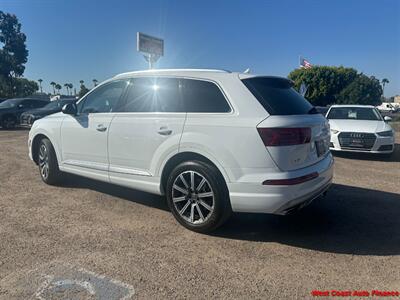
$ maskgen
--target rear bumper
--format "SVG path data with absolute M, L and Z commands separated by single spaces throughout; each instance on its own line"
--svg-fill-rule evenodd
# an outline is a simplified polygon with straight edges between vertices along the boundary
M 318 173 L 318 177 L 302 183 L 293 185 L 282 185 L 278 186 L 262 185 L 262 181 L 258 182 L 232 183 L 228 184 L 232 209 L 234 212 L 239 212 L 286 214 L 294 207 L 300 207 L 307 204 L 325 192 L 331 184 L 333 176 L 333 156 L 329 153 L 323 160 L 312 166 L 295 171 L 283 172 L 279 174 L 280 178 L 288 179 L 295 178 L 316 172 Z M 263 175 L 266 180 L 272 175 L 267 173 Z

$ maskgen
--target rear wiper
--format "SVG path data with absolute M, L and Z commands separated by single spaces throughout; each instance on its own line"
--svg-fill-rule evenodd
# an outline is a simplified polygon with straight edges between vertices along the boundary
M 318 114 L 318 110 L 313 106 L 308 112 L 308 114 Z

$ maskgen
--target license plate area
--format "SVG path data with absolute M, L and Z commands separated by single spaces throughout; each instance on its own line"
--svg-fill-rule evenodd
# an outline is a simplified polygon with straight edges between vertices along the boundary
M 360 147 L 360 148 L 364 147 L 364 144 L 362 140 L 360 139 L 351 139 L 350 142 L 349 146 L 350 145 L 352 147 Z

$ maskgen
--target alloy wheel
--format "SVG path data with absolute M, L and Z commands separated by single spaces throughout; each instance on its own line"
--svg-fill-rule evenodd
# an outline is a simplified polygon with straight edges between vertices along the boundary
M 192 224 L 202 224 L 213 214 L 215 198 L 211 185 L 205 177 L 197 172 L 193 171 L 184 171 L 176 177 L 172 186 L 172 201 L 175 208 L 179 215 L 186 221 Z
M 41 175 L 44 180 L 45 180 L 48 178 L 49 172 L 49 162 L 48 151 L 47 147 L 43 144 L 42 143 L 39 149 L 39 166 Z

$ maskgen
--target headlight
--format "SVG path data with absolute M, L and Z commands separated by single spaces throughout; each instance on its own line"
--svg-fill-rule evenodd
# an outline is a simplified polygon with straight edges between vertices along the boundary
M 381 132 L 376 133 L 380 136 L 385 137 L 389 137 L 393 136 L 393 131 L 391 130 L 387 131 Z
M 331 130 L 330 129 L 331 133 L 336 134 L 340 131 L 332 129 Z

